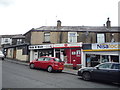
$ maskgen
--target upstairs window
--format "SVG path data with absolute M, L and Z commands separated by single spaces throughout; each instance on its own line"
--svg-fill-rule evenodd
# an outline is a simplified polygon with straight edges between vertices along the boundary
M 5 42 L 6 43 L 8 43 L 8 39 L 6 37 Z
M 105 43 L 105 36 L 102 32 L 101 34 L 97 34 L 97 43 Z
M 50 42 L 50 32 L 45 32 L 44 35 L 44 42 Z
M 77 32 L 68 32 L 68 43 L 76 43 L 77 41 Z
M 22 44 L 22 39 L 17 39 L 17 44 Z

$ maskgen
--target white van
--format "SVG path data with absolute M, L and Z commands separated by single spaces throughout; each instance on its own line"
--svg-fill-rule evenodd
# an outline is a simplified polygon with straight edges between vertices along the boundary
M 4 55 L 2 51 L 0 49 L 0 59 L 4 60 Z

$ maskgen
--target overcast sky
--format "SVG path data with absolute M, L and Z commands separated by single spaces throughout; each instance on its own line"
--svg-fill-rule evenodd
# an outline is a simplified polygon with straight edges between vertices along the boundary
M 56 26 L 56 24 L 57 20 L 61 20 L 62 24 L 62 26 L 101 26 L 106 23 L 107 18 L 109 17 L 111 22 L 111 25 L 114 26 L 118 26 L 118 1 L 120 0 L 0 0 L 0 35 L 11 34 L 23 34 L 33 28 L 37 28 L 43 26 Z

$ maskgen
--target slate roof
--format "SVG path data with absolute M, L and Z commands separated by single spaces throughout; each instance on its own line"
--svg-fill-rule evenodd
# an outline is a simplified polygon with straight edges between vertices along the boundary
M 61 32 L 59 31 L 63 32 L 65 31 L 68 32 L 87 32 L 85 31 L 92 32 L 116 32 L 116 33 L 120 32 L 120 27 L 115 27 L 107 28 L 103 26 L 62 26 L 59 28 L 56 27 L 58 26 L 42 26 L 38 28 L 33 28 L 24 34 L 25 35 L 30 32 L 33 32 L 36 31 L 38 32 L 41 31 L 39 32 L 44 31 L 42 32 L 46 31 L 55 32 Z
M 12 39 L 20 39 L 18 38 L 24 39 L 26 37 L 24 36 L 21 34 L 22 35 L 17 35 L 12 37 Z
M 16 36 L 20 36 L 22 34 L 17 34 L 15 35 L 0 35 L 1 38 L 12 38 Z
M 93 32 L 91 31 L 96 32 L 120 32 L 120 27 L 112 27 L 108 29 L 108 28 L 101 26 L 62 26 L 59 28 L 58 28 L 55 26 L 44 26 L 40 27 L 33 30 L 47 31 L 89 31 Z

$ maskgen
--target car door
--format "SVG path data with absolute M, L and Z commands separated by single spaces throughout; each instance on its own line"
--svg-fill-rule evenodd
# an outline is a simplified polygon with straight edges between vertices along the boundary
M 45 57 L 43 63 L 42 61 L 43 69 L 47 69 L 47 68 L 50 64 L 50 62 L 51 58 L 47 57 Z
M 111 64 L 109 63 L 105 63 L 103 64 L 98 65 L 100 66 L 95 67 L 92 73 L 92 75 L 94 79 L 103 80 L 109 80 L 110 76 L 109 75 L 109 69 L 111 68 Z M 97 67 L 98 67 L 98 68 L 97 69 Z
M 111 81 L 116 82 L 120 82 L 120 64 L 113 64 L 110 71 L 109 70 L 110 79 Z
M 40 59 L 39 57 L 35 63 L 34 63 L 37 68 L 43 68 L 43 66 L 42 62 L 44 61 L 44 57 L 40 57 Z

